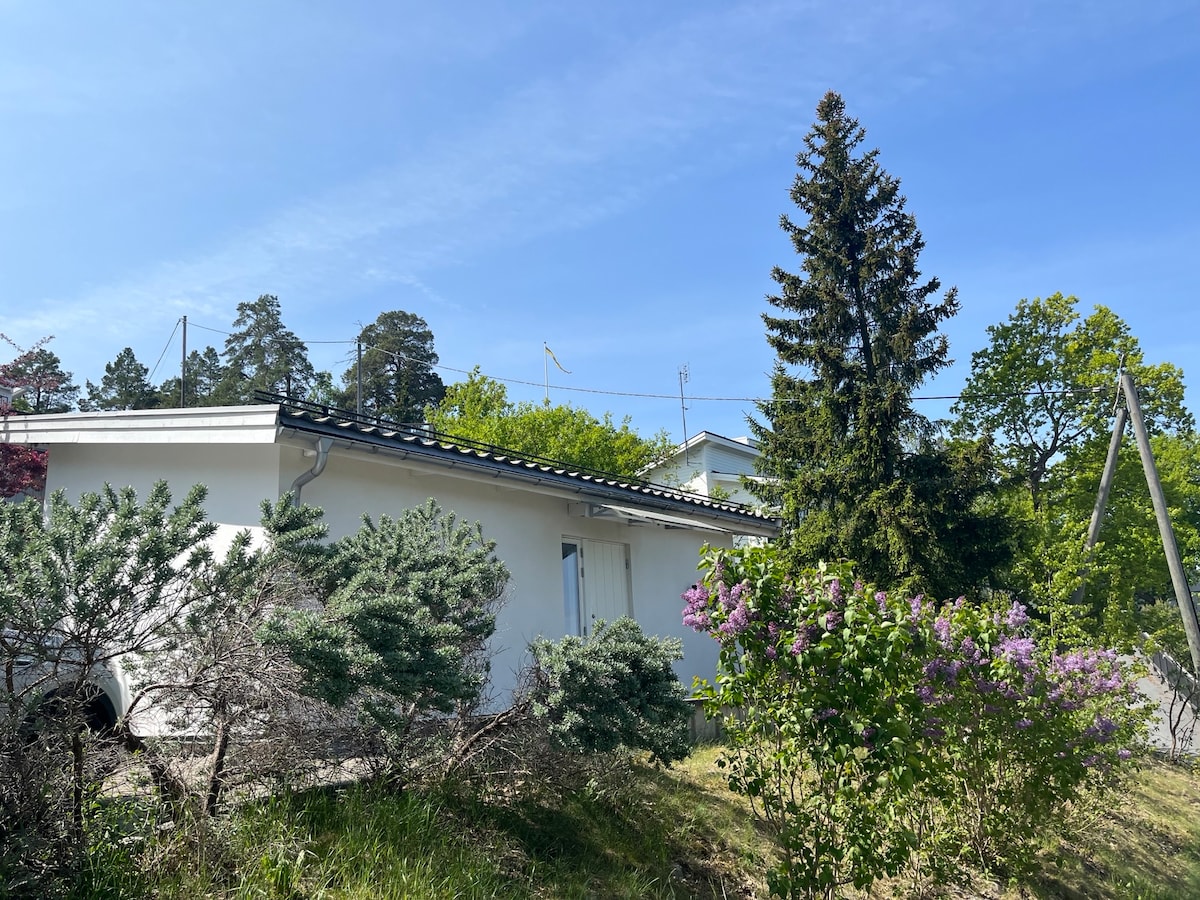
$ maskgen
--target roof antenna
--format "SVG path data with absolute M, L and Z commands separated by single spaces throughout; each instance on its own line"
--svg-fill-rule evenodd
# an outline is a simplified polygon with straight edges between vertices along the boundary
M 686 362 L 678 370 L 679 375 L 680 389 L 681 411 L 683 434 L 683 440 L 685 452 L 685 466 L 690 465 L 688 442 L 688 435 L 686 423 L 686 412 L 687 408 L 685 404 L 684 391 L 684 385 L 689 379 L 689 367 Z

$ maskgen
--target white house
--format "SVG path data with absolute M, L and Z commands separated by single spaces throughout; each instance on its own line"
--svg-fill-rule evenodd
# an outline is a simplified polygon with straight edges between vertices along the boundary
M 497 448 L 472 446 L 306 404 L 289 402 L 236 407 L 81 413 L 12 417 L 0 424 L 0 439 L 48 448 L 47 492 L 63 489 L 73 499 L 104 484 L 131 485 L 143 495 L 157 479 L 166 479 L 178 498 L 197 482 L 208 486 L 207 514 L 215 522 L 239 527 L 258 525 L 261 500 L 297 490 L 305 502 L 323 507 L 332 538 L 355 532 L 364 513 L 394 515 L 431 497 L 462 520 L 479 521 L 512 575 L 493 644 L 493 681 L 498 692 L 511 690 L 527 644 L 533 637 L 588 633 L 593 621 L 632 614 L 648 633 L 682 638 L 685 656 L 676 669 L 683 684 L 715 672 L 716 643 L 681 626 L 681 593 L 696 579 L 699 548 L 705 543 L 730 547 L 738 536 L 770 537 L 777 533 L 778 521 L 740 506 L 645 482 L 619 481 L 546 461 L 518 459 Z
M 675 485 L 686 491 L 708 496 L 715 493 L 736 503 L 752 505 L 758 502 L 744 487 L 743 477 L 756 478 L 755 463 L 760 454 L 757 444 L 747 437 L 729 438 L 703 430 L 676 447 L 670 455 L 647 468 L 641 474 L 650 481 Z

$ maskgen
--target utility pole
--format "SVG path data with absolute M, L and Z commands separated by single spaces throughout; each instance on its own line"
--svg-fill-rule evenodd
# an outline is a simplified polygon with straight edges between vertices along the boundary
M 690 376 L 688 364 L 684 363 L 678 370 L 680 387 L 681 411 L 683 434 L 683 440 L 685 451 L 685 466 L 691 465 L 688 453 L 688 436 L 686 422 L 686 409 L 684 393 L 684 384 L 688 381 Z
M 362 343 L 361 338 L 356 340 L 356 413 L 361 416 L 362 412 Z
M 180 392 L 180 408 L 186 408 L 186 391 L 185 393 L 186 379 L 187 345 L 187 317 L 185 314 L 182 318 L 182 340 L 181 363 Z
M 1135 385 L 1129 372 L 1123 372 L 1121 381 L 1152 501 L 1177 601 L 1187 636 L 1192 659 L 1193 673 L 1200 676 L 1200 625 L 1173 531 L 1165 498 L 1145 426 Z
M 1093 511 L 1085 544 L 1085 550 L 1088 567 L 1098 538 L 1103 514 L 1106 508 L 1117 466 L 1118 455 L 1128 415 L 1127 407 L 1119 402 L 1122 386 L 1119 379 L 1117 388 L 1118 398 L 1114 427 L 1102 476 L 1098 495 Z M 1077 604 L 1083 602 L 1086 588 L 1086 566 L 1084 576 L 1074 594 L 1074 600 Z

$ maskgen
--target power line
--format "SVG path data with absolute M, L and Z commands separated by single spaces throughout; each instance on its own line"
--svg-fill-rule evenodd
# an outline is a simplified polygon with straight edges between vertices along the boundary
M 711 396 L 687 396 L 646 392 L 635 392 L 561 385 L 549 385 L 553 390 L 597 395 L 674 401 L 763 403 L 780 402 L 803 402 L 808 398 L 792 397 Z M 363 347 L 363 352 L 375 350 L 401 360 L 456 374 L 470 376 L 476 369 L 465 369 L 439 364 L 432 364 L 374 345 Z M 1081 389 L 1039 390 L 982 396 L 978 399 L 1003 399 L 1021 396 L 1052 396 L 1101 392 L 1103 388 L 1082 388 Z M 492 375 L 480 372 L 482 376 L 501 383 L 532 387 L 545 387 L 544 383 Z M 909 399 L 920 402 L 951 401 L 962 399 L 963 394 L 916 396 Z M 304 345 L 354 345 L 356 340 L 335 340 L 307 341 L 299 340 Z M 231 332 L 193 323 L 189 319 L 189 324 L 200 329 L 229 336 Z
M 655 399 L 712 402 L 752 402 L 759 403 L 782 402 L 801 402 L 808 398 L 790 397 L 689 396 L 640 392 L 632 392 L 551 384 L 549 387 L 555 390 L 644 399 Z M 980 399 L 1001 399 L 1019 396 L 1047 396 L 1101 392 L 1105 388 L 1080 388 L 1082 389 L 1039 390 L 993 395 L 980 395 Z M 426 365 L 432 368 L 470 376 L 476 369 L 467 370 L 439 364 L 431 364 L 373 345 L 363 350 L 375 350 L 405 361 Z M 490 375 L 480 372 L 482 376 L 495 381 L 525 386 L 542 387 L 542 383 Z M 920 396 L 909 398 L 915 401 L 940 401 L 961 399 L 963 395 L 947 395 Z
M 170 347 L 176 333 L 178 332 L 181 320 L 177 320 L 175 326 L 162 351 L 155 365 L 147 376 L 147 380 L 151 380 L 165 356 L 167 351 Z

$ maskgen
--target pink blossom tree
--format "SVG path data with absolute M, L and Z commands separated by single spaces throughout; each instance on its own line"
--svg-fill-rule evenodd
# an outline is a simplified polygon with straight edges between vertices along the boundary
M 31 364 L 52 336 L 42 338 L 27 349 L 22 348 L 6 335 L 0 332 L 0 338 L 17 351 L 17 356 L 8 363 L 0 364 L 0 392 L 0 423 L 19 410 L 12 405 L 15 398 L 28 391 L 43 393 L 57 390 L 64 383 L 60 372 L 49 372 L 43 367 L 36 367 Z M 0 498 L 8 498 L 23 493 L 37 493 L 45 487 L 47 452 L 25 445 L 5 442 L 0 442 Z

